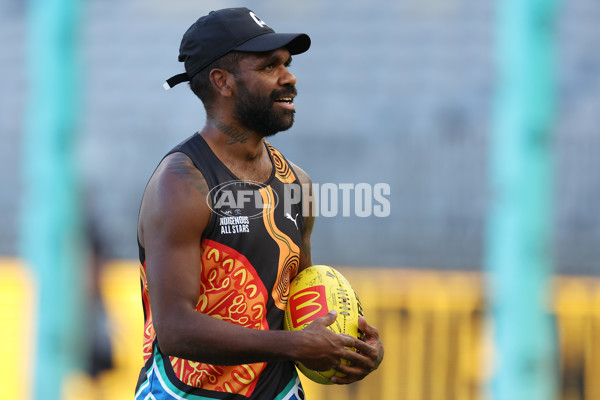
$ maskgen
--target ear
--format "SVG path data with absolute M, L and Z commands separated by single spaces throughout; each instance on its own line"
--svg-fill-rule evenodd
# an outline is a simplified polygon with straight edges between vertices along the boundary
M 214 89 L 220 94 L 225 97 L 230 97 L 232 94 L 232 87 L 236 84 L 233 76 L 230 72 L 220 69 L 212 69 L 209 75 L 211 83 Z

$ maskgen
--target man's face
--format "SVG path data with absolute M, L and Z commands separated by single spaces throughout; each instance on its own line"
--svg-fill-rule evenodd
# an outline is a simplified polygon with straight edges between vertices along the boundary
M 236 117 L 243 125 L 264 137 L 271 136 L 281 131 L 287 130 L 293 125 L 295 111 L 293 100 L 297 93 L 295 87 L 296 79 L 287 69 L 291 58 L 288 51 L 283 48 L 269 53 L 258 53 L 242 61 L 240 65 L 240 73 L 236 78 L 237 96 L 235 106 Z

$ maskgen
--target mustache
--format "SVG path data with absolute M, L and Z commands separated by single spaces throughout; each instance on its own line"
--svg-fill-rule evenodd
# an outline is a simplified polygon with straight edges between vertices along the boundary
M 274 101 L 279 98 L 284 97 L 290 96 L 293 97 L 297 96 L 297 90 L 295 86 L 295 85 L 288 84 L 287 86 L 282 89 L 273 91 L 271 95 L 271 100 Z

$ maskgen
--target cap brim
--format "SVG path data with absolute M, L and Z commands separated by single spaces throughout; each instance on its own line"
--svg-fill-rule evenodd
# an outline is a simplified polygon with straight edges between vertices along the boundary
M 271 51 L 279 48 L 286 47 L 292 55 L 301 54 L 309 49 L 311 42 L 309 37 L 307 34 L 268 33 L 253 38 L 234 48 L 233 50 L 249 52 L 258 52 Z

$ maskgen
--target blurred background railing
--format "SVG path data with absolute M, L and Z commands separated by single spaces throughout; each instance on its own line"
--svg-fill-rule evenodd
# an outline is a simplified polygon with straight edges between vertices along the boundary
M 490 374 L 489 362 L 493 354 L 486 330 L 481 274 L 477 272 L 400 269 L 364 269 L 339 267 L 361 297 L 369 323 L 377 326 L 384 341 L 386 353 L 382 367 L 362 382 L 348 386 L 322 386 L 303 379 L 308 398 L 312 400 L 324 400 L 333 398 L 383 400 L 475 400 L 484 398 L 483 387 Z M 131 399 L 141 363 L 142 311 L 139 296 L 138 268 L 136 261 L 112 261 L 105 266 L 101 275 L 101 288 L 109 320 L 108 326 L 112 345 L 113 368 L 93 378 L 84 372 L 72 376 L 66 383 L 64 399 L 70 400 Z M 596 400 L 600 398 L 600 310 L 600 278 L 559 276 L 555 280 L 552 311 L 555 316 L 560 348 L 561 400 Z M 25 399 L 30 393 L 31 384 L 30 375 L 35 311 L 34 304 L 35 283 L 28 272 L 16 259 L 2 259 L 0 266 L 0 356 L 3 361 L 0 367 L 0 399 Z

